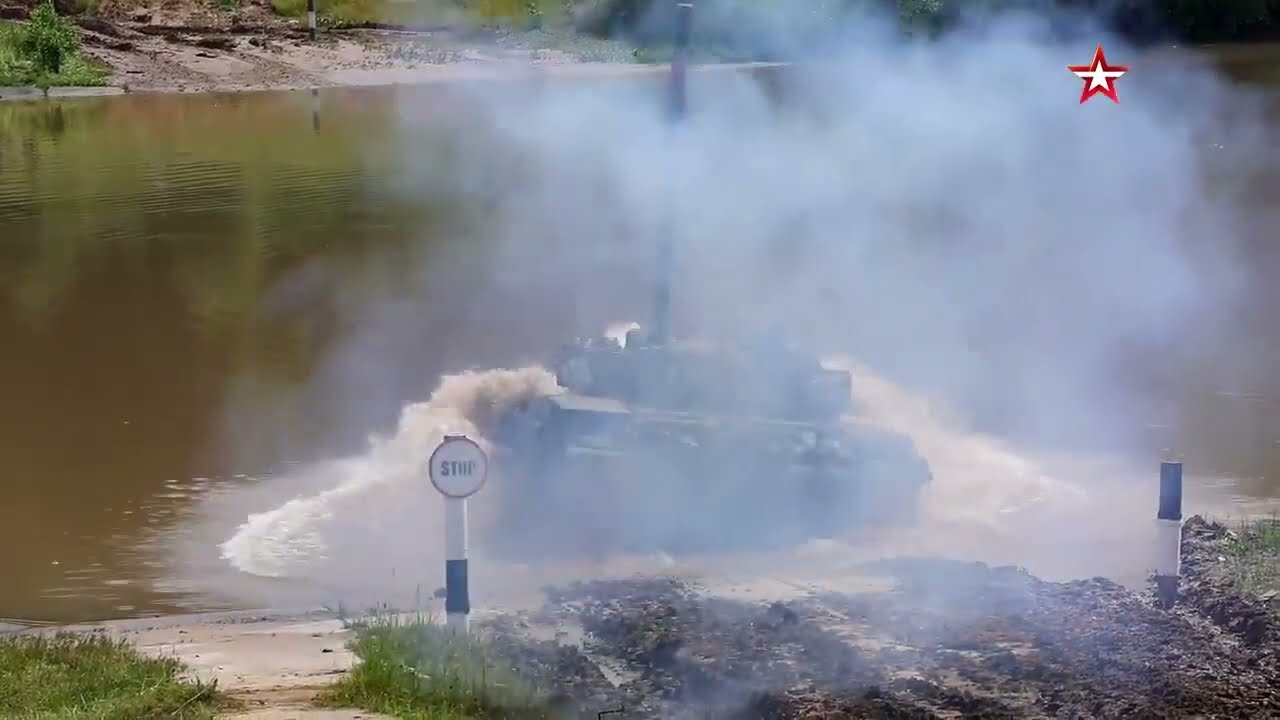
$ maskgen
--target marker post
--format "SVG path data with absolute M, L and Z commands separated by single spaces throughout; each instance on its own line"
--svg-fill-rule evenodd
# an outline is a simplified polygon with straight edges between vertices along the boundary
M 468 543 L 467 498 L 479 491 L 486 483 L 488 471 L 488 457 L 478 443 L 463 435 L 447 435 L 428 460 L 428 471 L 431 482 L 445 500 L 445 597 L 446 627 L 461 633 L 469 632 L 469 615 L 471 608 L 468 583 Z
M 1161 462 L 1157 521 L 1155 581 L 1158 601 L 1165 607 L 1172 607 L 1176 601 L 1180 578 L 1180 553 L 1182 522 L 1182 497 L 1183 491 L 1182 462 Z

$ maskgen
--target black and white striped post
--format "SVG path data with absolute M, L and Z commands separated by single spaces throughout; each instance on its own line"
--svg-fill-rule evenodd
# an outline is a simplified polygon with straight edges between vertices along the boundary
M 307 14 L 309 37 L 311 41 L 317 40 L 317 19 L 316 0 L 307 0 Z
M 1155 578 L 1158 601 L 1167 608 L 1176 604 L 1180 574 L 1180 555 L 1182 520 L 1183 470 L 1181 462 L 1161 462 L 1157 518 L 1156 557 Z
M 488 472 L 488 458 L 480 445 L 464 435 L 446 435 L 428 461 L 429 476 L 433 486 L 442 494 L 445 504 L 445 606 L 447 627 L 462 633 L 468 632 L 471 606 L 468 582 L 468 552 L 467 499 L 484 487 Z

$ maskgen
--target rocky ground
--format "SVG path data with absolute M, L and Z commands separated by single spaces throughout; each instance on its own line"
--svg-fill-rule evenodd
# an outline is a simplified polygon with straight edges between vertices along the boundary
M 749 603 L 706 595 L 691 583 L 654 579 L 588 583 L 550 592 L 541 610 L 489 621 L 501 654 L 523 672 L 559 690 L 590 718 L 604 710 L 624 708 L 624 718 L 943 718 L 1280 717 L 1280 619 L 1263 601 L 1237 593 L 1215 569 L 1229 530 L 1195 517 L 1184 531 L 1185 579 L 1178 608 L 1163 610 L 1151 598 L 1101 578 L 1065 583 L 1045 582 L 1017 569 L 939 560 L 888 560 L 867 568 L 868 573 L 894 577 L 893 591 L 856 594 L 821 593 L 788 602 Z M 536 627 L 581 628 L 581 643 L 558 639 L 530 640 Z

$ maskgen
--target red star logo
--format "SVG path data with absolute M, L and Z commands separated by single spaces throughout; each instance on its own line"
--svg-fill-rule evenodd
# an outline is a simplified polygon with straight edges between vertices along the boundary
M 1128 72 L 1129 66 L 1113 66 L 1106 63 L 1102 46 L 1098 45 L 1090 65 L 1084 66 L 1067 66 L 1068 70 L 1084 80 L 1084 86 L 1079 103 L 1083 104 L 1096 94 L 1102 94 L 1118 104 L 1118 99 L 1115 86 L 1115 80 Z

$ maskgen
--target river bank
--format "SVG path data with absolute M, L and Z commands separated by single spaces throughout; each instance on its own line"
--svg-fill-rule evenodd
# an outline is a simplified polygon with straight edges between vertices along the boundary
M 601 60 L 560 50 L 538 47 L 531 37 L 512 36 L 497 30 L 475 33 L 453 29 L 393 30 L 364 28 L 328 30 L 312 42 L 304 31 L 284 25 L 222 29 L 186 26 L 157 35 L 152 24 L 110 24 L 94 21 L 95 30 L 84 30 L 84 54 L 110 69 L 103 88 L 0 88 L 0 99 L 29 99 L 133 93 L 186 93 L 280 91 L 333 87 L 356 87 L 525 77 L 536 78 L 545 74 L 591 76 L 663 73 L 665 66 L 621 60 Z M 772 63 L 720 63 L 711 67 L 721 70 L 742 70 Z
M 279 15 L 268 0 L 248 0 L 218 7 L 196 3 L 171 3 L 153 10 L 108 3 L 98 6 L 94 12 L 64 15 L 79 31 L 84 55 L 108 71 L 104 84 L 130 92 L 225 92 L 302 89 L 315 87 L 379 85 L 532 74 L 551 68 L 559 72 L 571 69 L 586 73 L 652 71 L 653 67 L 638 63 L 632 49 L 622 43 L 575 35 L 569 30 L 516 30 L 462 23 L 386 25 L 371 22 L 338 27 L 326 22 L 314 40 L 301 20 Z M 0 18 L 23 22 L 30 12 L 22 6 L 0 7 Z
M 421 11 L 413 1 L 370 16 L 390 15 L 403 22 L 375 22 L 363 19 L 370 11 L 364 8 L 356 21 L 322 14 L 320 32 L 312 39 L 303 16 L 282 14 L 281 0 L 234 0 L 219 3 L 175 2 L 154 6 L 120 2 L 98 3 L 86 11 L 60 13 L 78 29 L 83 55 L 105 71 L 104 85 L 128 92 L 228 92 L 421 83 L 448 80 L 574 72 L 589 74 L 656 71 L 663 51 L 649 48 L 642 39 L 609 39 L 577 29 L 571 21 L 562 19 L 532 27 L 506 22 L 485 22 L 472 18 L 451 18 Z M 26 5 L 0 5 L 0 21 L 25 21 L 32 11 Z M 712 52 L 704 58 L 718 64 L 735 59 Z M 10 100 L 21 93 L 0 93 Z M 759 63 L 735 63 L 733 67 Z M 95 94 L 81 89 L 76 94 Z
M 548 590 L 545 602 L 537 607 L 495 609 L 472 616 L 485 656 L 467 660 L 490 668 L 489 680 L 512 671 L 550 703 L 590 716 L 624 706 L 628 717 L 831 718 L 863 713 L 897 717 L 968 716 L 1034 718 L 1081 714 L 1092 716 L 1214 714 L 1237 718 L 1280 714 L 1280 616 L 1255 594 L 1242 591 L 1224 564 L 1241 535 L 1195 516 L 1183 527 L 1184 578 L 1180 603 L 1172 611 L 1159 608 L 1151 597 L 1100 578 L 1062 583 L 1041 581 L 1020 569 L 924 558 L 889 560 L 795 578 L 643 578 L 590 582 Z M 434 635 L 412 620 L 361 626 L 324 610 L 305 613 L 241 613 L 124 621 L 61 630 L 95 630 L 126 640 L 148 656 L 176 658 L 201 682 L 216 681 L 239 717 L 308 717 L 317 700 L 333 705 L 331 686 L 367 656 L 396 644 L 413 684 L 397 688 L 396 673 L 354 677 L 366 694 L 339 693 L 337 697 L 363 697 L 365 707 L 390 704 L 381 695 L 396 693 L 396 715 L 430 709 L 431 673 L 442 661 L 419 646 Z M 316 718 L 380 717 L 331 709 Z

